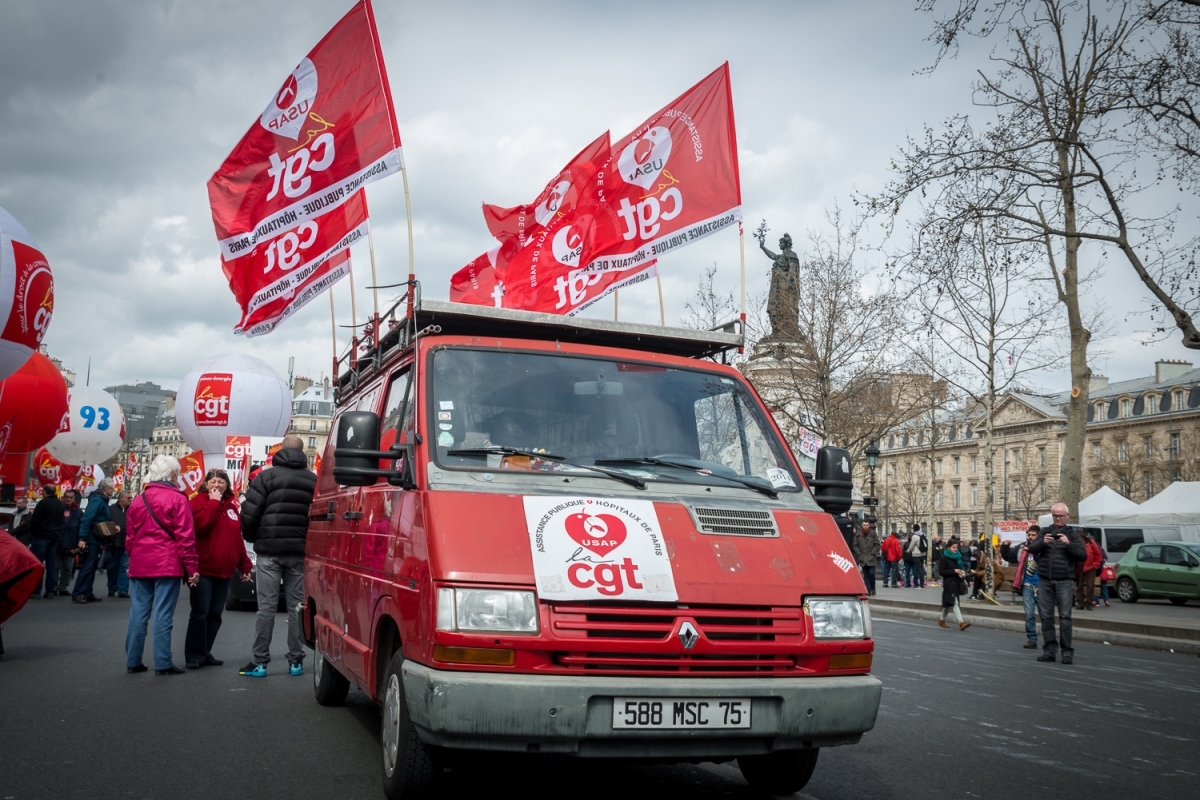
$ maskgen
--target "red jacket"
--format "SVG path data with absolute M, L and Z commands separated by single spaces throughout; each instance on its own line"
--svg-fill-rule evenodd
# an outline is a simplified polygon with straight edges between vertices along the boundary
M 884 539 L 881 549 L 885 560 L 890 561 L 897 561 L 901 560 L 903 548 L 899 539 L 895 536 L 890 535 Z
M 1099 545 L 1093 540 L 1089 540 L 1086 546 L 1087 558 L 1084 564 L 1084 572 L 1095 570 L 1099 570 L 1103 565 L 1103 555 Z
M 190 500 L 196 536 L 196 549 L 199 560 L 199 571 L 201 575 L 216 578 L 231 578 L 235 571 L 248 574 L 252 568 L 241 534 L 241 524 L 232 494 L 222 501 L 213 500 L 207 493 L 200 493 Z

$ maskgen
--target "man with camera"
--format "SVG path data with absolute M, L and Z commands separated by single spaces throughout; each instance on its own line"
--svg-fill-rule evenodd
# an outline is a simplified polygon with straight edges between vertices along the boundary
M 1055 630 L 1054 611 L 1057 604 L 1060 625 L 1062 664 L 1073 664 L 1072 627 L 1072 614 L 1076 563 L 1086 561 L 1087 553 L 1082 538 L 1075 528 L 1067 524 L 1068 508 L 1064 503 L 1055 503 L 1051 509 L 1052 525 L 1029 543 L 1027 550 L 1036 560 L 1038 565 L 1038 600 L 1043 632 L 1043 653 L 1037 660 L 1043 662 L 1055 662 L 1060 646 Z

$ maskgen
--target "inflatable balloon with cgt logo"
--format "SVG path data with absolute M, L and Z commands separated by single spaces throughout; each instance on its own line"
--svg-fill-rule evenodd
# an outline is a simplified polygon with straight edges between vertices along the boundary
M 35 480 L 42 486 L 56 486 L 64 482 L 74 482 L 80 471 L 80 466 L 76 465 L 65 464 L 53 456 L 45 446 L 35 453 L 32 466 Z
M 46 334 L 53 314 L 54 294 L 53 276 L 47 261 L 28 232 L 11 214 L 0 207 L 0 378 L 8 378 L 30 359 Z
M 120 448 L 125 437 L 125 420 L 120 406 L 112 395 L 96 387 L 76 387 L 70 391 L 70 409 L 56 435 L 47 445 L 49 453 L 65 464 L 84 466 L 101 463 L 112 457 Z
M 265 362 L 253 356 L 237 354 L 225 354 L 212 357 L 196 365 L 181 381 L 176 402 L 176 421 L 182 437 L 193 449 L 203 452 L 205 468 L 226 468 L 226 440 L 228 436 L 283 436 L 287 432 L 291 419 L 291 394 L 286 381 Z
M 19 497 L 28 481 L 28 453 L 49 442 L 59 428 L 67 411 L 68 406 L 66 381 L 48 357 L 35 352 L 11 375 L 0 382 L 0 484 L 15 484 L 14 495 Z

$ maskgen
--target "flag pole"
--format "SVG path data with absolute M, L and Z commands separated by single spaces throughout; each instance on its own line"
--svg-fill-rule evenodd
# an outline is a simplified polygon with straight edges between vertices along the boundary
M 409 279 L 412 280 L 415 274 L 413 248 L 413 237 L 411 207 L 409 188 L 406 169 L 402 167 L 401 172 L 403 180 L 406 208 L 408 239 L 409 275 Z
M 665 317 L 663 295 L 660 274 L 656 266 L 656 281 L 657 285 L 660 310 L 660 325 L 665 327 Z
M 746 322 L 745 281 L 745 262 L 744 239 L 744 233 L 741 220 L 739 220 L 739 249 L 740 271 L 740 306 L 741 334 L 744 342 L 745 338 Z M 744 353 L 744 346 L 739 348 L 739 353 Z
M 336 325 L 334 299 L 332 288 L 328 290 L 330 304 L 331 320 L 331 332 L 333 355 L 333 381 L 336 387 L 338 372 L 338 355 L 336 341 Z
M 378 301 L 378 283 L 376 272 L 375 256 L 373 246 L 373 236 L 370 225 L 368 220 L 368 240 L 371 268 L 373 303 L 373 314 L 371 321 L 372 342 L 375 348 L 378 349 L 380 334 L 380 319 Z
M 350 365 L 352 369 L 356 367 L 358 344 L 358 339 L 356 305 L 352 265 L 348 259 L 347 267 L 350 289 L 352 320 L 351 330 L 352 334 L 352 346 L 350 356 Z
M 614 321 L 618 321 L 619 317 L 619 289 L 614 289 L 613 295 L 614 297 Z

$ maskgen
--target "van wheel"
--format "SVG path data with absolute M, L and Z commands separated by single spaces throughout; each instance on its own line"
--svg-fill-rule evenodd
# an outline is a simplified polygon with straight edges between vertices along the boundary
M 785 795 L 797 792 L 804 788 L 812 776 L 819 754 L 819 748 L 794 751 L 780 751 L 765 755 L 741 757 L 736 760 L 743 776 L 752 787 L 771 795 Z
M 325 706 L 338 706 L 344 703 L 350 687 L 348 680 L 335 669 L 321 654 L 319 647 L 315 647 L 313 668 L 315 697 L 319 704 Z
M 430 791 L 441 769 L 435 762 L 434 753 L 420 741 L 415 726 L 411 721 L 405 699 L 401 671 L 404 655 L 402 650 L 397 650 L 390 661 L 384 685 L 381 719 L 382 774 L 385 796 L 390 800 L 425 797 Z
M 1171 603 L 1177 606 L 1184 606 L 1187 602 L 1187 598 L 1173 597 L 1169 598 Z
M 1131 578 L 1124 577 L 1118 580 L 1116 588 L 1119 599 L 1123 602 L 1128 603 L 1133 603 L 1137 602 L 1139 595 L 1137 588 Z

